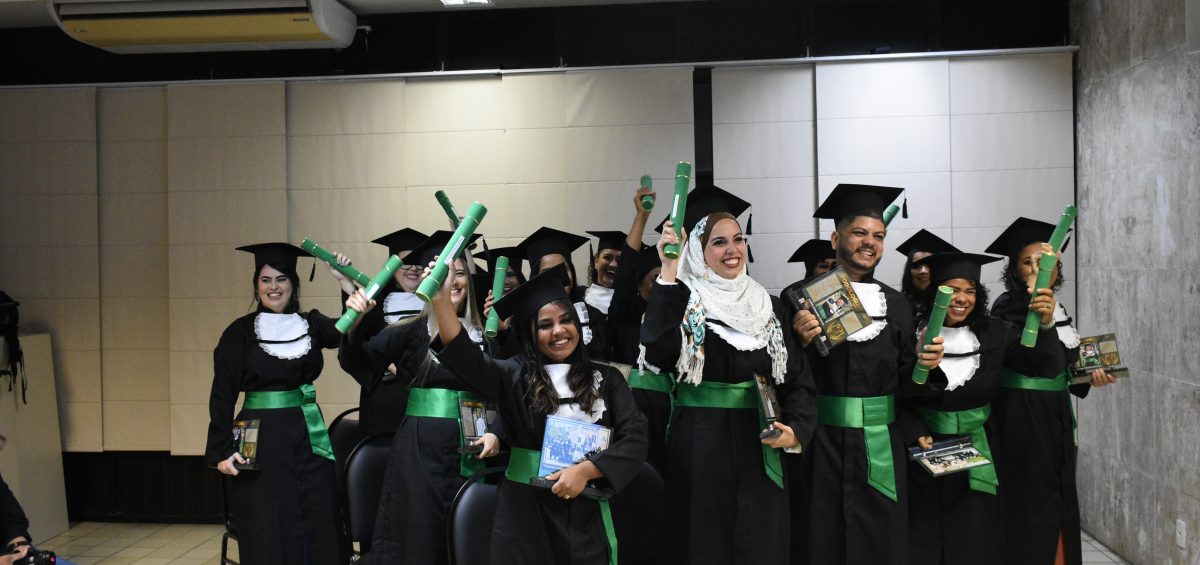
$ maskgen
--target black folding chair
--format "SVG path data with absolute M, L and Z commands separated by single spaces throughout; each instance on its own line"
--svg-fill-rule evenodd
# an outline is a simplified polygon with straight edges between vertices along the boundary
M 381 434 L 364 439 L 355 447 L 346 460 L 344 477 L 342 481 L 345 518 L 345 525 L 350 543 L 358 542 L 359 550 L 353 553 L 359 557 L 369 552 L 387 464 L 393 438 L 392 434 Z
M 337 468 L 337 473 L 340 480 L 344 470 L 347 459 L 353 449 L 365 438 L 358 419 L 359 408 L 355 407 L 347 410 L 338 415 L 329 425 L 328 430 Z
M 220 479 L 221 483 L 222 503 L 222 507 L 225 530 L 222 535 L 221 548 L 221 565 L 239 565 L 239 562 L 228 557 L 229 541 L 232 540 L 237 543 L 237 533 L 232 521 L 230 505 L 229 482 L 233 478 L 222 474 Z
M 611 501 L 614 525 L 617 533 L 619 562 L 623 565 L 655 564 L 663 562 L 662 548 L 666 534 L 664 526 L 664 483 L 657 471 L 647 462 L 637 476 L 617 495 Z
M 489 561 L 489 551 L 490 539 L 498 497 L 498 485 L 485 482 L 488 478 L 499 478 L 505 471 L 505 467 L 492 467 L 479 472 L 466 481 L 455 496 L 448 511 L 447 526 L 447 547 L 451 565 L 486 565 Z

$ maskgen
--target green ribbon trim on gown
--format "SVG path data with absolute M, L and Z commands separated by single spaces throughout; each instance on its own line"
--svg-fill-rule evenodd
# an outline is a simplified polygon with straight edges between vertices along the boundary
M 449 389 L 433 388 L 410 388 L 409 393 L 409 398 L 406 410 L 406 416 L 453 419 L 458 423 L 460 448 L 466 447 L 463 437 L 460 407 L 460 401 L 479 401 L 478 397 L 469 392 Z M 469 478 L 485 468 L 483 461 L 477 458 L 471 453 L 462 452 L 460 456 L 460 475 Z
M 932 432 L 942 435 L 969 435 L 975 448 L 994 463 L 968 469 L 970 489 L 993 495 L 997 495 L 998 479 L 990 446 L 983 426 L 991 414 L 990 404 L 975 408 L 961 411 L 942 411 L 916 406 L 916 411 Z
M 766 421 L 755 380 L 749 380 L 736 383 L 729 383 L 702 381 L 699 385 L 680 383 L 676 388 L 676 405 L 683 407 L 730 409 L 755 409 L 758 413 L 760 430 L 766 427 Z M 779 488 L 784 488 L 782 465 L 779 449 L 763 444 L 762 446 L 764 470 L 768 478 Z
M 889 425 L 895 421 L 895 399 L 893 395 L 873 397 L 844 397 L 823 395 L 819 397 L 818 416 L 820 424 L 831 426 L 863 429 L 868 465 L 868 484 L 894 501 L 898 501 Z
M 296 389 L 285 391 L 246 391 L 242 409 L 278 409 L 300 407 L 304 416 L 312 451 L 316 455 L 331 460 L 335 460 L 330 440 L 320 409 L 316 402 L 316 390 L 314 384 L 308 383 Z

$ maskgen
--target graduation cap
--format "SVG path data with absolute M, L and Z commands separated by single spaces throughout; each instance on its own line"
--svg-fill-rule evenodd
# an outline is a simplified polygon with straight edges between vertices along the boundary
M 931 282 L 935 284 L 951 279 L 960 278 L 980 282 L 982 266 L 993 262 L 1000 261 L 1000 257 L 988 255 L 962 252 L 955 251 L 936 253 L 914 262 L 914 266 L 927 266 L 930 271 Z
M 749 202 L 715 185 L 705 185 L 693 189 L 688 195 L 683 228 L 690 233 L 697 223 L 703 218 L 711 214 L 719 212 L 725 212 L 737 218 L 751 206 Z M 661 233 L 668 216 L 654 230 Z M 749 221 L 745 233 L 751 233 Z
M 450 240 L 454 232 L 446 230 L 438 230 L 412 249 L 405 264 L 421 267 L 425 266 L 431 261 L 433 261 L 435 256 L 442 252 L 446 245 Z M 468 240 L 468 245 L 482 235 L 477 233 Z
M 653 270 L 661 267 L 661 259 L 658 255 L 656 247 L 643 245 L 637 257 L 636 268 L 636 278 L 639 283 Z
M 487 262 L 487 270 L 490 272 L 495 272 L 497 260 L 501 257 L 507 257 L 509 261 L 509 267 L 517 277 L 521 283 L 525 283 L 522 264 L 525 258 L 524 253 L 519 247 L 504 247 L 502 248 L 490 248 L 486 249 L 485 254 Z
M 1019 217 L 1002 232 L 985 250 L 988 253 L 1010 257 L 1016 257 L 1024 247 L 1036 242 L 1048 242 L 1056 226 L 1052 224 L 1023 217 Z
M 256 272 L 261 269 L 263 265 L 271 264 L 281 268 L 283 273 L 292 277 L 293 281 L 297 281 L 296 270 L 297 258 L 311 256 L 309 252 L 289 243 L 277 242 L 247 245 L 235 248 L 236 250 L 250 253 L 254 255 Z
M 427 235 L 410 228 L 404 228 L 399 230 L 372 240 L 372 242 L 387 247 L 390 255 L 398 255 L 404 251 L 410 251 L 423 241 L 429 237 Z
M 870 210 L 882 214 L 903 191 L 904 188 L 856 184 L 839 184 L 835 188 L 813 214 L 814 218 L 830 219 L 837 222 L 851 215 L 866 210 Z
M 588 242 L 588 238 L 548 227 L 541 227 L 529 236 L 517 247 L 522 251 L 529 262 L 531 275 L 537 274 L 541 259 L 545 256 L 555 254 L 562 255 L 569 262 L 573 251 Z
M 823 260 L 836 258 L 836 253 L 832 245 L 830 240 L 821 239 L 817 238 L 808 240 L 798 248 L 795 251 L 788 259 L 788 263 L 803 262 L 806 268 L 806 275 L 811 274 L 819 262 Z
M 527 282 L 518 286 L 495 302 L 494 307 L 502 320 L 514 315 L 522 326 L 527 326 L 528 322 L 545 305 L 560 299 L 569 300 L 564 287 L 570 283 L 565 264 L 561 264 L 535 275 Z
M 934 254 L 952 252 L 959 252 L 960 250 L 931 232 L 922 229 L 898 246 L 895 250 L 910 258 L 914 252 L 924 252 Z
M 612 249 L 619 251 L 623 249 L 627 236 L 626 232 L 616 231 L 587 231 L 587 233 L 599 239 L 596 248 L 597 250 Z

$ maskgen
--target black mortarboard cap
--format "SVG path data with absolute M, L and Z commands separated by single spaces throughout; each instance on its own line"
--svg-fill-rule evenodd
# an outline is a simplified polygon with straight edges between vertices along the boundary
M 1014 257 L 1025 247 L 1034 242 L 1048 242 L 1056 226 L 1052 224 L 1023 217 L 1019 217 L 1002 232 L 985 250 L 988 253 L 1010 257 Z
M 656 247 L 643 245 L 637 257 L 636 268 L 636 277 L 639 285 L 644 277 L 655 269 L 660 268 L 662 264 Z
M 622 250 L 627 236 L 626 232 L 616 231 L 587 231 L 587 233 L 599 239 L 595 250 L 609 249 Z
M 527 282 L 518 286 L 493 304 L 498 314 L 503 320 L 514 315 L 522 326 L 526 326 L 529 320 L 545 305 L 560 299 L 569 300 L 564 287 L 570 283 L 565 264 L 561 264 L 535 275 Z
M 266 264 L 282 266 L 284 274 L 295 277 L 296 271 L 297 257 L 311 256 L 308 252 L 290 243 L 274 242 L 249 245 L 237 247 L 236 250 L 252 253 L 255 259 L 255 267 L 256 271 Z
M 830 219 L 836 222 L 851 214 L 866 210 L 873 210 L 881 215 L 903 191 L 903 188 L 870 185 L 852 184 L 839 184 L 835 188 L 813 214 L 813 218 L 821 218 Z
M 523 268 L 522 264 L 525 259 L 524 251 L 517 247 L 505 247 L 501 248 L 490 248 L 486 251 L 487 267 L 487 271 L 494 271 L 496 267 L 496 263 L 499 257 L 507 257 L 509 260 L 509 267 L 517 274 L 519 279 L 524 282 Z
M 684 227 L 689 234 L 698 222 L 703 218 L 711 214 L 719 212 L 726 212 L 737 218 L 749 208 L 751 204 L 747 201 L 715 185 L 705 185 L 696 188 L 689 192 L 685 212 Z M 654 229 L 660 234 L 668 216 Z
M 372 242 L 387 247 L 390 255 L 398 255 L 402 252 L 411 250 L 429 237 L 427 235 L 410 228 L 404 228 L 399 230 L 372 240 Z
M 530 265 L 531 273 L 535 273 L 542 257 L 553 254 L 562 255 L 569 263 L 573 251 L 588 242 L 588 238 L 548 227 L 541 227 L 525 239 L 522 243 L 517 246 L 524 254 Z
M 898 246 L 895 250 L 906 256 L 910 257 L 913 252 L 941 253 L 952 252 L 959 252 L 960 250 L 931 232 L 922 229 Z
M 981 254 L 957 252 L 936 253 L 914 262 L 914 266 L 929 266 L 931 282 L 937 284 L 948 280 L 958 278 L 967 279 L 977 282 L 981 282 L 981 269 L 983 265 L 1001 260 L 1000 257 Z
M 405 265 L 412 265 L 422 267 L 427 266 L 429 262 L 433 260 L 435 256 L 441 253 L 451 238 L 454 232 L 446 230 L 438 230 L 412 249 L 405 261 Z M 467 240 L 469 245 L 482 235 L 477 233 Z
M 824 259 L 835 258 L 836 254 L 833 248 L 830 240 L 821 239 L 810 239 L 800 246 L 788 259 L 788 263 L 803 262 L 806 267 L 806 271 L 811 273 L 817 264 Z

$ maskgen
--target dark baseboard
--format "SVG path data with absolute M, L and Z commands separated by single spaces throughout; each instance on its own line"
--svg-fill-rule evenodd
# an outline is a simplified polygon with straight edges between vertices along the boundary
M 201 456 L 173 456 L 168 452 L 101 452 L 97 453 L 63 453 L 63 460 L 69 520 L 73 522 L 84 521 L 173 523 L 222 523 L 222 512 L 219 473 L 205 466 Z

